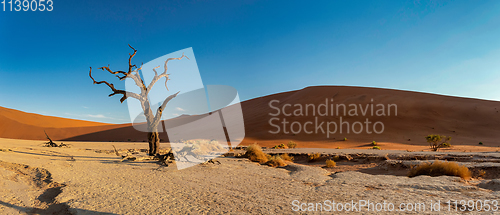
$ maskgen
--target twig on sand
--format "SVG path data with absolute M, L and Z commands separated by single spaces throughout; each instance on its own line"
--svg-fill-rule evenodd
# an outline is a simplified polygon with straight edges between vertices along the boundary
M 116 155 L 119 156 L 120 156 L 120 155 L 115 146 L 113 145 L 112 145 L 114 149 Z
M 162 155 L 158 154 L 158 155 L 154 157 L 158 159 L 160 164 L 162 164 L 166 166 L 169 166 L 168 163 L 172 163 L 174 159 L 174 156 L 171 149 L 170 150 L 168 153 Z
M 221 162 L 217 160 L 211 159 L 202 163 L 203 164 L 221 164 Z

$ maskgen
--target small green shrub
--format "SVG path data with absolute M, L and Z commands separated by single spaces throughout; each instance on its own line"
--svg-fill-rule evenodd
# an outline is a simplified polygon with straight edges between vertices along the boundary
M 328 159 L 327 161 L 326 159 L 326 167 L 335 167 L 336 166 L 336 162 L 332 160 Z
M 441 135 L 436 135 L 432 134 L 425 137 L 432 151 L 438 151 L 439 148 L 448 147 L 452 146 L 451 145 L 449 142 L 451 141 L 451 137 L 449 137 Z
M 420 175 L 439 176 L 445 175 L 452 176 L 458 176 L 464 179 L 470 179 L 471 173 L 467 167 L 462 166 L 455 162 L 440 161 L 436 161 L 432 163 L 429 162 L 423 163 L 411 169 L 408 175 L 410 177 L 414 177 Z
M 319 153 L 313 153 L 315 154 L 310 154 L 308 158 L 310 163 L 311 162 L 317 161 L 321 158 L 321 154 Z
M 373 149 L 380 150 L 382 149 L 378 146 L 373 146 L 372 150 Z
M 296 143 L 292 141 L 291 141 L 287 144 L 288 148 L 296 148 L 297 147 L 297 143 Z
M 283 143 L 278 145 L 277 145 L 272 148 L 276 149 L 286 149 L 287 148 Z

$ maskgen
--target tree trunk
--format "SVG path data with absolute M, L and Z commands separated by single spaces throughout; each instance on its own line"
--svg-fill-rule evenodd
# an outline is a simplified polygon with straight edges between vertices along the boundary
M 153 156 L 159 154 L 159 148 L 160 142 L 159 133 L 156 131 L 152 132 L 148 132 L 149 151 L 149 155 Z

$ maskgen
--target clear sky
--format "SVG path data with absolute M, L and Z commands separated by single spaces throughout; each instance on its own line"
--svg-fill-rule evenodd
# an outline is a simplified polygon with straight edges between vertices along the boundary
M 317 85 L 342 85 L 390 88 L 493 100 L 500 100 L 500 1 L 266 1 L 118 1 L 88 0 L 82 1 L 54 0 L 54 10 L 50 12 L 0 11 L 0 106 L 47 115 L 114 123 L 130 122 L 126 104 L 119 104 L 120 96 L 106 97 L 111 91 L 105 85 L 93 85 L 87 69 L 108 65 L 113 69 L 127 70 L 129 43 L 138 50 L 134 63 L 139 64 L 182 49 L 192 47 L 204 85 L 230 85 L 237 89 L 241 100 Z M 95 77 L 100 80 L 113 81 L 118 89 L 125 86 L 112 75 L 95 70 Z

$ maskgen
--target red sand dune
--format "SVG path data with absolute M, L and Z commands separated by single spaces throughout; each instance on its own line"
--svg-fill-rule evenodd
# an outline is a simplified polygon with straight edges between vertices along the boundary
M 385 89 L 358 87 L 330 86 L 318 86 L 261 97 L 242 102 L 245 123 L 246 137 L 243 144 L 258 142 L 264 145 L 271 145 L 292 140 L 311 146 L 320 147 L 332 147 L 332 145 L 346 143 L 341 140 L 345 137 L 352 143 L 368 143 L 372 141 L 398 143 L 414 145 L 426 145 L 424 137 L 429 134 L 438 134 L 452 136 L 452 145 L 476 145 L 481 141 L 487 146 L 500 147 L 500 102 L 405 91 Z M 44 128 L 54 140 L 94 141 L 146 141 L 146 135 L 133 129 L 129 124 L 115 125 L 37 115 L 4 108 L 0 108 L 0 137 L 6 138 L 44 140 Z M 273 116 L 268 114 L 278 112 L 269 106 L 270 100 L 280 100 L 273 105 L 280 109 L 286 104 L 291 104 L 285 110 L 289 112 L 296 110 L 296 104 L 300 104 L 304 107 L 308 104 L 314 104 L 316 108 L 321 104 L 325 104 L 325 99 L 329 100 L 329 105 L 346 104 L 356 104 L 358 116 L 342 116 L 343 121 L 347 121 L 351 124 L 357 121 L 365 123 L 366 118 L 373 123 L 379 121 L 384 124 L 384 132 L 380 134 L 367 134 L 365 129 L 361 134 L 354 134 L 351 129 L 349 134 L 345 133 L 346 125 L 342 134 L 338 132 L 329 136 L 321 132 L 317 134 L 307 134 L 303 131 L 297 134 L 285 134 L 281 132 L 275 135 L 268 132 L 277 130 L 268 122 Z M 375 112 L 377 104 L 387 105 L 392 104 L 397 105 L 397 116 L 393 116 L 394 110 L 390 116 L 370 116 L 369 108 L 366 116 L 362 116 L 360 106 L 364 109 L 373 102 Z M 311 120 L 313 124 L 315 119 L 310 109 L 309 116 L 285 116 L 281 113 L 278 117 L 280 121 L 285 118 L 289 123 L 296 121 L 296 131 L 298 123 L 302 125 Z M 334 122 L 339 123 L 340 116 L 336 115 L 320 116 L 316 112 L 319 122 L 325 121 L 322 129 L 326 129 L 326 122 Z M 167 134 L 161 134 L 162 140 L 167 141 Z M 314 125 L 309 124 L 309 130 L 314 130 Z M 279 121 L 272 122 L 283 128 Z M 290 123 L 286 129 L 290 130 Z
M 110 129 L 130 126 L 126 124 L 117 125 L 95 122 L 62 118 L 58 117 L 46 116 L 0 107 L 0 137 L 5 138 L 36 140 L 46 140 L 44 130 L 48 133 L 50 137 L 56 140 L 64 139 L 80 135 L 87 134 Z
M 372 141 L 409 144 L 414 145 L 427 145 L 424 136 L 431 134 L 438 134 L 452 136 L 452 145 L 477 145 L 481 142 L 488 146 L 500 147 L 500 102 L 415 92 L 386 89 L 358 87 L 328 86 L 320 86 L 318 87 L 310 87 L 300 90 L 266 96 L 243 102 L 246 132 L 246 142 L 256 141 L 260 143 L 272 140 L 293 140 L 307 143 L 308 145 L 325 146 L 336 144 L 342 144 L 344 137 L 349 138 L 347 142 L 368 143 Z M 287 111 L 294 110 L 293 105 L 298 103 L 303 104 L 318 104 L 325 103 L 325 98 L 332 99 L 334 104 L 355 104 L 364 107 L 373 100 L 373 104 L 397 104 L 397 116 L 372 116 L 343 117 L 343 119 L 352 122 L 359 121 L 364 122 L 367 118 L 372 122 L 380 121 L 384 123 L 385 129 L 382 134 L 355 134 L 337 133 L 328 138 L 323 134 L 307 134 L 303 132 L 299 134 L 270 134 L 269 131 L 277 130 L 267 122 L 272 118 L 269 114 L 277 112 L 267 104 L 272 100 L 280 100 L 279 105 L 273 104 L 281 109 L 284 104 L 291 104 Z M 314 117 L 301 117 L 289 116 L 286 121 L 297 121 L 303 124 L 307 121 L 314 121 Z M 339 116 L 318 117 L 321 120 L 339 122 Z M 280 114 L 279 119 L 285 118 Z

